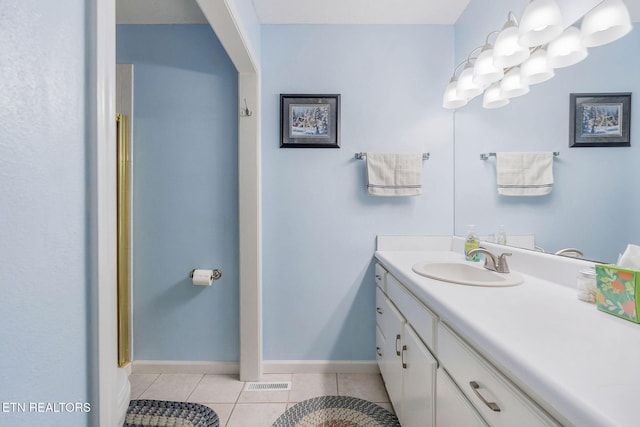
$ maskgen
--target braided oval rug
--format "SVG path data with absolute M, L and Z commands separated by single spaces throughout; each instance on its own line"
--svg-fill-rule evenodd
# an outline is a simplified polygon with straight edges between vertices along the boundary
M 276 420 L 272 427 L 401 427 L 396 416 L 387 410 L 371 402 L 353 397 L 341 396 L 321 396 L 298 403 L 287 410 Z
M 128 409 L 123 427 L 219 427 L 219 419 L 214 410 L 206 406 L 194 403 L 153 400 L 143 400 L 132 400 Z

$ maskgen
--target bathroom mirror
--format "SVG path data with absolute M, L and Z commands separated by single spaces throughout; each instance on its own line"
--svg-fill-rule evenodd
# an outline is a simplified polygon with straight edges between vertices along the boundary
M 633 32 L 610 44 L 589 49 L 589 56 L 581 62 L 572 66 L 555 70 L 555 77 L 545 82 L 531 86 L 528 94 L 511 100 L 508 106 L 496 109 L 483 109 L 481 95 L 454 112 L 455 198 L 455 235 L 466 236 L 467 224 L 474 224 L 480 236 L 497 232 L 498 225 L 504 225 L 507 235 L 533 235 L 537 250 L 554 253 L 564 248 L 576 248 L 583 252 L 583 258 L 603 262 L 615 262 L 628 243 L 640 244 L 640 178 L 638 164 L 640 160 L 640 91 L 640 57 L 634 53 L 640 50 L 640 24 L 636 23 Z M 570 93 L 606 93 L 611 92 L 631 92 L 631 147 L 569 147 L 570 111 Z M 480 160 L 481 153 L 508 151 L 557 151 L 560 155 L 554 159 L 554 187 L 549 195 L 536 197 L 512 197 L 498 195 L 496 184 L 496 157 Z M 469 39 L 474 31 L 469 28 L 456 28 L 456 37 Z M 463 55 L 456 40 L 457 57 Z M 467 25 L 475 28 L 478 24 L 469 21 Z M 465 51 L 469 50 L 463 41 Z

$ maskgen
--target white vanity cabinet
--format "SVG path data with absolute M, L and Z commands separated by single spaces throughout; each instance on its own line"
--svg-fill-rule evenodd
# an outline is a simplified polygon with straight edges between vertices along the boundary
M 474 349 L 445 324 L 448 319 L 441 319 L 418 299 L 390 273 L 386 272 L 378 265 L 375 273 L 384 280 L 377 283 L 376 294 L 378 364 L 393 407 L 403 427 L 499 426 L 510 427 L 556 426 L 560 425 Z
M 437 362 L 425 345 L 416 331 L 411 327 L 392 301 L 385 294 L 379 286 L 376 290 L 377 350 L 377 358 L 380 370 L 391 402 L 400 422 L 403 427 L 432 427 L 435 423 L 435 395 Z

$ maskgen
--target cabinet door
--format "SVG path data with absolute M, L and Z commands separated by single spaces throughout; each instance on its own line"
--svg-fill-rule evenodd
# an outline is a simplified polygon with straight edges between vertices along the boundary
M 400 413 L 401 409 L 402 393 L 402 365 L 401 361 L 402 339 L 402 330 L 404 323 L 404 319 L 389 300 L 385 296 L 385 300 L 383 304 L 384 318 L 381 330 L 384 337 L 384 345 L 381 366 L 381 371 L 390 400 L 396 413 Z
M 389 327 L 386 325 L 385 316 L 386 306 L 385 301 L 386 297 L 380 288 L 376 286 L 376 358 L 381 373 L 383 377 L 387 376 L 387 360 L 385 360 L 384 355 L 387 351 L 385 333 L 390 333 L 386 329 Z M 392 314 L 387 312 L 386 317 L 388 317 Z
M 380 288 L 376 286 L 376 324 L 381 328 L 384 322 L 384 301 L 386 297 Z
M 379 326 L 376 325 L 376 359 L 380 368 L 382 373 L 382 366 L 385 347 L 385 340 L 383 335 L 379 327 Z
M 436 425 L 440 427 L 454 426 L 477 427 L 486 427 L 487 425 L 480 416 L 467 399 L 457 387 L 441 366 L 437 372 L 436 422 Z
M 433 427 L 435 422 L 435 387 L 437 363 L 411 326 L 405 324 L 403 328 L 403 344 L 401 354 L 401 362 L 403 369 L 403 400 L 399 419 L 403 427 Z

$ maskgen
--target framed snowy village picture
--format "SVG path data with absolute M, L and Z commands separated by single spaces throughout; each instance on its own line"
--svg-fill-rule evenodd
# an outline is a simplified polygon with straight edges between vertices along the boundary
M 571 93 L 570 98 L 570 147 L 613 147 L 630 146 L 630 127 L 631 93 Z
M 340 94 L 280 94 L 280 148 L 340 148 Z

